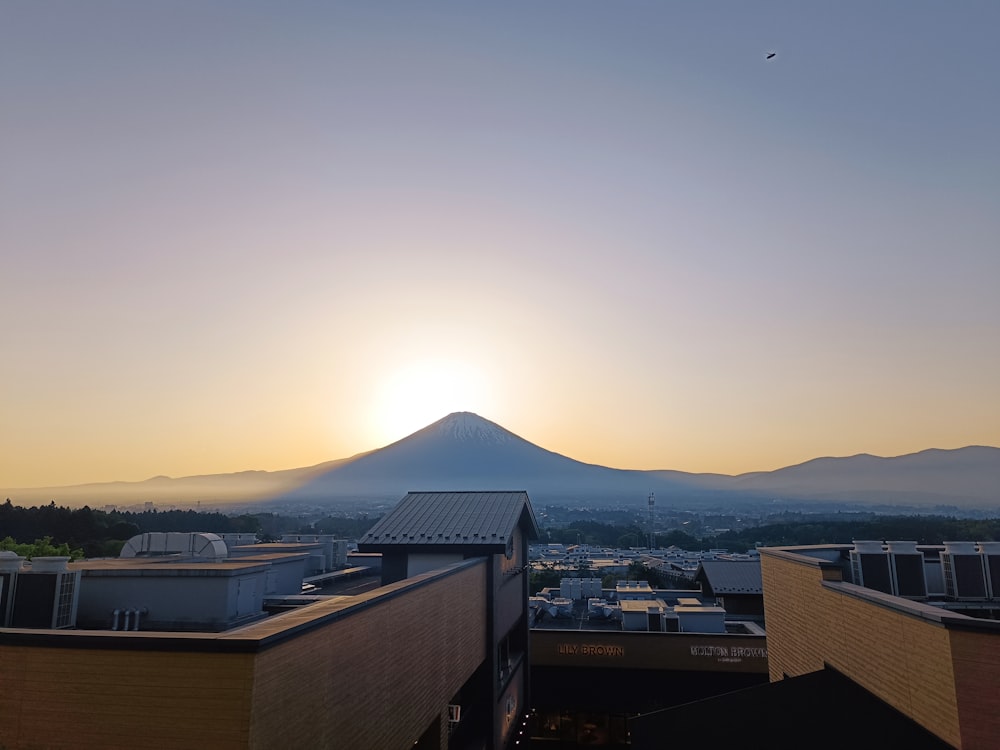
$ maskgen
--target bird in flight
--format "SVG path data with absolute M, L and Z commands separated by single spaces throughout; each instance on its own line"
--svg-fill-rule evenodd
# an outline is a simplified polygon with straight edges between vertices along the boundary
M 770 59 L 776 56 L 776 52 L 771 52 L 767 54 L 765 59 Z

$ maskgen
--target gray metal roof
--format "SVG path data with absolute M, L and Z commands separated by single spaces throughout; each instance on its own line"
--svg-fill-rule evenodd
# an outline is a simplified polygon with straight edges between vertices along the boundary
M 525 533 L 529 539 L 538 538 L 539 531 L 526 491 L 476 491 L 472 492 L 410 492 L 385 516 L 359 540 L 359 548 L 388 545 L 496 545 L 503 549 L 514 530 L 525 516 L 526 520 Z
M 702 576 L 706 579 L 713 595 L 728 594 L 762 594 L 762 582 L 760 561 L 705 560 L 701 562 L 700 569 L 694 579 L 699 580 Z

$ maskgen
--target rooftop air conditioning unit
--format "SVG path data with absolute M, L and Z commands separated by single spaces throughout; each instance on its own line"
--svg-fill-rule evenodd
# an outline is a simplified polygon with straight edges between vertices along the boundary
M 1000 598 L 1000 542 L 994 542 L 979 542 L 978 545 L 980 552 L 984 557 L 984 565 L 987 577 L 989 597 L 992 599 Z
M 850 550 L 850 558 L 853 583 L 889 594 L 893 594 L 892 583 L 892 576 L 889 564 L 889 557 L 884 550 L 882 541 L 853 541 L 854 549 Z
M 36 557 L 31 562 L 31 567 L 23 569 L 14 576 L 9 618 L 10 627 L 17 628 L 62 629 L 76 627 L 80 571 L 69 571 L 67 567 L 68 557 Z
M 893 594 L 905 598 L 922 599 L 927 597 L 927 585 L 925 577 L 923 554 L 917 550 L 917 543 L 913 541 L 891 541 L 886 543 L 890 562 L 892 589 Z
M 13 594 L 15 587 L 16 580 L 22 568 L 24 558 L 11 551 L 0 551 L 0 627 L 9 627 L 14 598 Z
M 941 554 L 942 566 L 945 584 L 945 594 L 949 599 L 982 600 L 988 597 L 985 563 L 988 556 L 979 553 L 974 542 L 944 542 L 945 549 Z

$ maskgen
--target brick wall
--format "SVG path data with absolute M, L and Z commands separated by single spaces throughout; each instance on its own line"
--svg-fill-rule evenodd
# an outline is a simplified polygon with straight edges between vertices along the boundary
M 62 648 L 0 645 L 0 746 L 6 750 L 80 750 L 137 747 L 153 750 L 205 746 L 220 750 L 246 748 L 249 737 L 253 655 Z
M 963 748 L 996 748 L 1000 742 L 1000 635 L 951 630 L 952 655 L 955 677 L 955 683 Z
M 273 748 L 410 748 L 486 657 L 486 568 L 483 562 L 405 596 L 396 597 L 352 615 L 335 627 L 321 628 L 267 650 L 258 656 L 254 682 L 253 715 L 250 747 L 265 750 Z M 288 722 L 292 716 L 312 717 L 310 721 Z M 395 585 L 405 586 L 414 579 Z
M 795 561 L 762 551 L 762 570 L 770 675 L 772 681 L 818 670 L 829 664 L 949 743 L 958 747 L 977 748 L 985 745 L 962 744 L 949 629 L 939 624 L 822 586 L 823 572 L 818 565 Z
M 5 631 L 0 648 L 0 747 L 4 750 L 102 750 L 140 747 L 146 750 L 210 747 L 214 750 L 292 748 L 411 748 L 486 657 L 486 562 L 463 562 L 447 573 L 429 573 L 358 596 L 339 598 L 277 616 L 242 629 L 221 634 L 89 633 L 82 631 Z M 447 737 L 446 714 L 440 737 Z

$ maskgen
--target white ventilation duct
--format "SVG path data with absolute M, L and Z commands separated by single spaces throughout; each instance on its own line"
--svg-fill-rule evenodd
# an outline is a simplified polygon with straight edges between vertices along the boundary
M 126 543 L 120 553 L 120 558 L 144 557 L 173 554 L 187 554 L 194 557 L 221 560 L 227 558 L 228 550 L 222 538 L 216 534 L 195 532 L 189 533 L 176 533 L 149 532 L 131 537 Z

